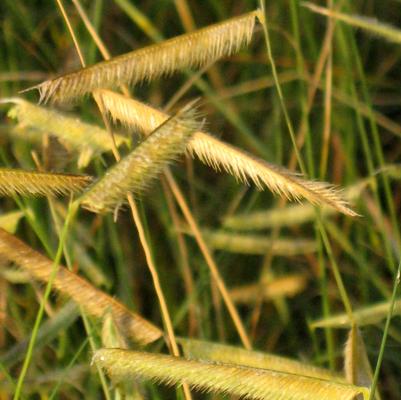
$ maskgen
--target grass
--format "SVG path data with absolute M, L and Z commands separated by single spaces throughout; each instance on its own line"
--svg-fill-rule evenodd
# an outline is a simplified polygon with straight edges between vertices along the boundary
M 196 1 L 154 2 L 104 1 L 39 1 L 5 0 L 0 9 L 0 398 L 175 398 L 179 399 L 216 398 L 288 399 L 333 398 L 398 399 L 401 395 L 399 376 L 401 340 L 399 280 L 400 272 L 400 127 L 398 120 L 399 31 L 396 18 L 401 6 L 397 1 L 383 5 L 343 0 L 315 4 L 293 1 Z M 197 98 L 196 110 L 184 106 Z

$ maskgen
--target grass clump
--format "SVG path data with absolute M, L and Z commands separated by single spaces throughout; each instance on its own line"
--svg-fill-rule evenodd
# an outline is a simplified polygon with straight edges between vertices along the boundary
M 253 2 L 174 2 L 175 15 L 161 3 L 96 0 L 88 3 L 41 0 L 42 12 L 22 0 L 1 4 L 0 67 L 0 397 L 29 398 L 165 398 L 334 399 L 395 399 L 401 396 L 398 380 L 399 360 L 387 347 L 400 347 L 399 300 L 400 257 L 398 140 L 401 131 L 395 106 L 399 36 L 390 11 L 361 8 L 357 3 L 328 1 L 325 7 L 293 1 Z

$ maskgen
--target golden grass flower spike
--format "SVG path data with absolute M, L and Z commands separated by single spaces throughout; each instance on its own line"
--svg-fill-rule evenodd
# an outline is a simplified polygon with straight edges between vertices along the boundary
M 138 315 L 130 311 L 123 305 L 116 300 L 94 287 L 89 283 L 64 267 L 60 266 L 56 277 L 52 286 L 61 293 L 70 297 L 77 303 L 83 307 L 91 315 L 98 318 L 104 318 L 107 313 L 111 313 L 114 321 L 122 332 L 136 341 L 144 344 L 152 342 L 158 339 L 163 334 L 158 328 Z M 53 262 L 36 251 L 14 236 L 0 228 L 0 259 L 14 263 L 20 268 L 28 273 L 35 279 L 42 282 L 47 282 L 51 275 L 53 268 Z
M 354 310 L 353 311 L 353 317 L 354 321 L 350 321 L 349 316 L 345 313 L 331 316 L 314 321 L 310 325 L 312 329 L 329 327 L 332 328 L 347 328 L 352 326 L 352 322 L 356 323 L 359 327 L 363 326 L 376 324 L 385 319 L 388 314 L 391 304 L 390 300 L 385 302 L 375 303 L 371 305 Z M 393 315 L 401 315 L 401 299 L 395 300 Z
M 187 150 L 192 156 L 196 155 L 202 162 L 218 171 L 223 170 L 234 176 L 238 180 L 247 184 L 252 181 L 260 191 L 267 187 L 274 193 L 286 198 L 296 200 L 305 199 L 315 205 L 327 205 L 347 215 L 354 216 L 358 215 L 350 207 L 340 192 L 328 183 L 308 180 L 304 179 L 298 175 L 282 167 L 271 164 L 248 153 L 236 147 L 222 141 L 206 133 L 198 131 L 194 133 L 193 137 L 188 143 Z M 94 95 L 100 97 L 104 107 L 114 122 L 119 122 L 142 132 L 146 135 L 166 120 L 169 116 L 140 102 L 106 90 L 100 90 Z
M 270 252 L 278 256 L 288 257 L 303 254 L 309 254 L 317 251 L 317 244 L 315 240 L 309 239 L 282 238 L 280 237 L 272 241 L 268 236 L 234 233 L 221 230 L 208 230 L 204 229 L 203 234 L 210 247 L 216 249 L 234 253 L 245 254 L 259 254 L 264 255 Z
M 110 137 L 107 131 L 95 125 L 86 123 L 73 116 L 68 116 L 54 110 L 33 104 L 18 98 L 12 98 L 10 99 L 3 99 L 2 102 L 10 102 L 15 104 L 8 112 L 9 116 L 18 120 L 21 126 L 33 128 L 31 134 L 37 136 L 40 141 L 44 133 L 49 134 L 58 138 L 60 142 L 79 151 L 82 155 L 88 152 L 92 155 L 94 155 L 111 150 L 112 145 Z M 118 134 L 114 134 L 117 146 L 127 143 L 128 139 Z M 80 166 L 85 167 L 90 160 L 90 156 L 86 160 Z
M 173 161 L 185 151 L 186 143 L 195 130 L 199 129 L 200 125 L 195 119 L 195 112 L 192 102 L 181 110 L 173 117 L 168 120 L 158 128 L 136 148 L 118 163 L 109 169 L 103 177 L 89 188 L 78 201 L 83 207 L 95 212 L 104 212 L 112 210 L 117 206 L 126 201 L 127 194 L 131 193 L 138 194 L 142 193 L 167 165 Z
M 150 81 L 159 77 L 170 74 L 176 71 L 191 68 L 198 68 L 222 57 L 231 55 L 239 51 L 242 46 L 250 43 L 256 18 L 260 14 L 257 10 L 204 28 L 197 31 L 186 34 L 128 53 L 119 56 L 42 83 L 30 89 L 38 89 L 40 93 L 40 102 L 46 102 L 50 101 L 60 103 L 68 102 L 89 93 L 98 88 L 110 88 L 126 84 L 132 85 L 144 81 Z
M 37 172 L 32 172 L 18 169 L 0 168 L 0 195 L 5 196 L 10 196 L 18 194 L 32 196 L 65 195 L 83 190 L 92 180 L 90 176 L 55 173 Z
M 95 352 L 93 360 L 98 366 L 104 369 L 115 379 L 133 379 L 137 376 L 170 385 L 186 383 L 196 389 L 231 394 L 242 398 L 264 400 L 351 400 L 361 393 L 366 400 L 369 395 L 369 389 L 326 380 L 269 370 L 239 366 L 231 364 L 215 364 L 211 362 L 188 360 L 179 357 L 116 349 L 100 349 Z

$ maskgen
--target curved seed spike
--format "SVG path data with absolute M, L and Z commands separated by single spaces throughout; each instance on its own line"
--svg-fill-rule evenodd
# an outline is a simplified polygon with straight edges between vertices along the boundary
M 95 212 L 103 212 L 112 210 L 117 206 L 125 202 L 128 193 L 141 194 L 168 164 L 184 153 L 186 144 L 188 140 L 195 130 L 199 129 L 200 125 L 195 119 L 195 111 L 192 107 L 193 104 L 189 104 L 180 111 L 157 128 L 151 135 L 129 154 L 106 172 L 103 178 L 92 185 L 78 200 L 83 207 Z
M 347 201 L 343 197 L 341 192 L 328 183 L 306 180 L 282 167 L 271 164 L 214 137 L 206 133 L 197 131 L 188 143 L 187 150 L 192 156 L 196 155 L 201 161 L 218 171 L 224 170 L 243 182 L 247 184 L 251 181 L 261 190 L 267 187 L 274 193 L 286 198 L 299 201 L 303 198 L 315 205 L 328 205 L 340 212 L 350 216 L 357 215 L 349 206 Z M 169 116 L 157 110 L 140 102 L 106 90 L 98 90 L 94 96 L 102 97 L 104 106 L 114 122 L 118 121 L 127 126 L 137 129 L 146 135 L 166 120 Z
M 383 302 L 375 303 L 371 305 L 354 310 L 353 313 L 354 321 L 359 327 L 378 323 L 386 317 L 389 311 L 391 304 L 390 300 Z M 339 314 L 313 321 L 310 325 L 312 329 L 329 327 L 332 328 L 347 328 L 352 326 L 352 322 L 346 313 Z M 393 315 L 401 315 L 401 299 L 397 299 L 395 303 Z
M 346 384 L 270 370 L 242 367 L 231 364 L 214 364 L 210 362 L 187 360 L 179 357 L 115 349 L 100 349 L 94 353 L 93 362 L 105 370 L 113 377 L 117 379 L 132 379 L 138 376 L 171 385 L 186 383 L 197 389 L 230 394 L 249 399 L 270 400 L 351 400 L 361 393 L 367 400 L 369 393 L 368 389 Z
M 296 255 L 313 253 L 317 251 L 317 244 L 315 240 L 309 239 L 284 238 L 280 237 L 272 241 L 268 236 L 235 233 L 222 230 L 213 230 L 203 229 L 202 232 L 206 241 L 207 241 L 211 248 L 239 254 L 257 254 L 264 255 L 269 252 L 278 256 L 290 257 Z
M 55 110 L 39 106 L 17 98 L 11 99 L 4 99 L 15 104 L 8 112 L 9 116 L 18 120 L 21 126 L 25 127 L 32 128 L 32 135 L 41 140 L 44 133 L 57 137 L 60 142 L 80 152 L 83 159 L 82 166 L 86 166 L 89 162 L 92 155 L 111 150 L 112 145 L 110 137 L 107 131 L 97 126 L 82 121 L 76 117 L 65 115 Z M 114 134 L 115 140 L 118 147 L 128 142 L 128 139 L 118 134 Z
M 95 317 L 102 318 L 108 313 L 111 313 L 114 321 L 124 334 L 126 334 L 136 341 L 143 344 L 149 343 L 158 339 L 163 334 L 158 328 L 138 315 L 130 311 L 123 305 L 103 292 L 95 288 L 89 283 L 64 267 L 60 266 L 56 277 L 54 281 L 53 287 L 61 293 L 70 297 L 77 303 L 83 307 L 89 314 Z M 33 278 L 42 282 L 47 282 L 52 272 L 53 266 L 53 262 L 36 251 L 12 235 L 0 228 L 0 253 L 1 259 L 14 263 L 19 267 L 30 274 Z
M 65 103 L 85 95 L 98 88 L 109 88 L 125 84 L 134 85 L 140 82 L 153 80 L 164 75 L 169 75 L 176 71 L 191 68 L 198 68 L 222 57 L 237 53 L 243 45 L 247 45 L 251 39 L 256 18 L 260 15 L 257 10 L 204 28 L 197 31 L 186 34 L 119 56 L 45 82 L 28 89 L 38 89 L 40 93 L 40 102 L 45 103 L 51 101 L 57 103 Z
M 0 195 L 5 196 L 11 196 L 16 194 L 32 196 L 65 195 L 83 190 L 93 180 L 90 176 L 66 174 L 57 173 L 33 172 L 16 169 L 0 168 Z

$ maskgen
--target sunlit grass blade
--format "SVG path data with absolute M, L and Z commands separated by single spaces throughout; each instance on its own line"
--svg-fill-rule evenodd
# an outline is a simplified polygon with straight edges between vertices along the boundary
M 184 153 L 187 142 L 192 134 L 200 127 L 200 123 L 195 120 L 196 114 L 192 102 L 171 118 L 161 125 L 136 148 L 119 162 L 108 170 L 104 176 L 90 187 L 79 200 L 82 206 L 94 212 L 104 212 L 109 211 L 125 202 L 127 194 L 132 193 L 137 195 L 142 193 L 162 171 L 165 167 Z
M 89 314 L 95 317 L 102 318 L 109 312 L 112 314 L 115 322 L 122 332 L 136 341 L 144 344 L 155 341 L 163 334 L 158 328 L 138 315 L 130 311 L 123 305 L 116 300 L 94 287 L 89 283 L 64 267 L 60 266 L 59 270 L 53 283 L 53 287 L 63 294 L 70 297 L 78 304 L 82 306 Z M 53 262 L 36 251 L 14 236 L 0 229 L 0 254 L 2 259 L 13 263 L 23 270 L 27 272 L 35 279 L 42 282 L 47 282 L 52 272 Z
M 359 15 L 351 15 L 328 9 L 309 2 L 302 2 L 303 6 L 316 13 L 324 15 L 344 22 L 354 27 L 362 29 L 371 34 L 373 34 L 392 42 L 400 44 L 401 42 L 401 30 L 390 25 L 378 21 L 377 19 Z
M 254 28 L 255 21 L 259 11 L 258 10 L 242 15 L 214 25 L 209 26 L 194 32 L 186 34 L 128 53 L 119 56 L 42 83 L 32 88 L 38 89 L 40 93 L 40 102 L 46 102 L 50 100 L 58 103 L 67 102 L 83 96 L 98 88 L 109 88 L 124 84 L 133 85 L 145 81 L 150 81 L 179 70 L 190 68 L 198 68 L 208 64 L 215 60 L 235 53 L 250 42 Z
M 218 171 L 223 169 L 240 181 L 246 183 L 253 182 L 260 190 L 268 188 L 274 193 L 289 199 L 298 200 L 305 199 L 316 205 L 326 204 L 343 213 L 352 216 L 357 215 L 344 199 L 339 191 L 327 183 L 307 180 L 282 167 L 268 163 L 236 147 L 222 141 L 204 132 L 196 132 L 188 143 L 187 150 L 191 155 L 195 155 L 203 162 Z M 100 90 L 95 95 L 102 98 L 103 105 L 114 122 L 118 121 L 127 126 L 137 129 L 146 135 L 168 119 L 168 115 L 140 102 L 106 90 Z
M 9 99 L 3 99 L 3 102 L 10 102 L 16 104 L 7 112 L 10 117 L 18 120 L 20 126 L 30 128 L 29 134 L 32 138 L 36 136 L 40 141 L 45 133 L 55 137 L 68 147 L 74 149 L 82 155 L 81 167 L 85 167 L 88 163 L 92 155 L 97 155 L 112 150 L 112 145 L 111 138 L 107 131 L 95 125 L 89 124 L 82 121 L 76 117 L 65 115 L 61 112 L 33 104 L 18 98 L 13 98 Z M 113 134 L 118 147 L 125 143 L 128 143 L 128 139 L 118 134 Z M 89 151 L 89 155 L 85 156 Z
M 210 230 L 203 230 L 204 237 L 210 246 L 215 249 L 236 253 L 249 254 L 265 254 L 271 251 L 274 254 L 278 256 L 293 256 L 303 254 L 314 253 L 317 249 L 316 240 L 306 239 L 278 238 L 273 241 L 267 236 L 246 234 L 241 234 L 219 230 L 214 231 Z
M 353 311 L 353 317 L 356 324 L 360 326 L 375 324 L 386 318 L 390 308 L 390 302 L 387 301 L 367 306 Z M 323 318 L 312 322 L 311 325 L 312 328 L 322 328 L 326 327 L 341 328 L 349 328 L 352 324 L 347 314 L 338 314 L 327 318 Z M 401 315 L 401 299 L 395 300 L 393 315 Z
M 0 168 L 0 196 L 12 196 L 17 194 L 21 195 L 32 196 L 67 195 L 67 194 L 82 191 L 85 187 L 89 185 L 92 180 L 90 176 L 57 173 L 33 172 L 18 169 Z
M 369 392 L 366 388 L 360 388 L 356 386 L 330 381 L 275 371 L 243 367 L 230 364 L 215 364 L 209 361 L 198 361 L 163 355 L 115 349 L 100 349 L 95 352 L 93 360 L 96 364 L 105 370 L 115 379 L 132 379 L 138 376 L 143 378 L 170 385 L 186 383 L 197 389 L 212 392 L 221 392 L 251 399 L 279 400 L 317 400 L 328 399 L 339 400 L 354 399 L 356 395 L 362 394 L 366 400 Z
M 230 295 L 233 301 L 237 303 L 250 304 L 257 302 L 260 296 L 262 296 L 264 300 L 270 301 L 277 298 L 284 297 L 293 297 L 305 290 L 307 283 L 307 278 L 305 275 L 297 274 L 289 275 L 272 278 L 261 284 L 255 283 L 253 284 L 237 286 L 230 289 Z
M 288 358 L 279 356 L 273 354 L 255 351 L 251 351 L 238 347 L 194 339 L 180 338 L 177 340 L 183 348 L 185 357 L 189 359 L 202 360 L 207 360 L 242 366 L 271 370 L 321 379 L 337 381 L 345 384 L 345 379 L 339 374 L 332 372 L 332 371 Z

